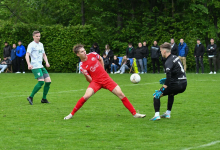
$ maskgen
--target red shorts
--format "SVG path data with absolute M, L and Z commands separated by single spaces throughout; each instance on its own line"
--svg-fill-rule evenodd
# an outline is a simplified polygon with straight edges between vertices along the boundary
M 92 88 L 94 90 L 94 94 L 95 93 L 102 88 L 107 89 L 112 92 L 113 90 L 117 85 L 111 78 L 108 78 L 101 81 L 93 81 L 89 84 L 88 88 Z

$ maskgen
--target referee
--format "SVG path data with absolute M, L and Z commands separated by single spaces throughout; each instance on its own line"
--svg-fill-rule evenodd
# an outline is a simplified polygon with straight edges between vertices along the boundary
M 171 116 L 171 111 L 174 100 L 174 96 L 185 91 L 187 86 L 187 81 L 185 72 L 182 64 L 180 60 L 176 55 L 172 55 L 171 52 L 171 46 L 169 43 L 165 43 L 160 46 L 160 48 L 162 57 L 166 58 L 165 67 L 166 74 L 166 78 L 161 79 L 160 82 L 160 84 L 164 85 L 162 87 L 160 90 L 156 90 L 154 94 L 153 93 L 154 98 L 154 102 L 155 116 L 151 119 L 149 119 L 153 121 L 157 120 L 160 120 L 160 118 L 170 118 Z M 168 99 L 167 110 L 164 114 L 160 116 L 159 111 L 160 113 L 160 97 L 165 96 L 168 95 Z

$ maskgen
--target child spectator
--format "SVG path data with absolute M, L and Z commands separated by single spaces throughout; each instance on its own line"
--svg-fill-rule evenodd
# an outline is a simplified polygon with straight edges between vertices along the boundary
M 114 70 L 115 75 L 117 70 L 117 69 L 119 65 L 119 60 L 116 55 L 115 55 L 112 61 L 111 66 L 111 74 L 113 74 L 113 68 Z
M 124 56 L 122 60 L 122 61 L 120 69 L 115 73 L 119 73 L 122 74 L 126 71 L 125 70 L 130 68 L 130 60 L 126 58 L 128 57 L 126 56 Z

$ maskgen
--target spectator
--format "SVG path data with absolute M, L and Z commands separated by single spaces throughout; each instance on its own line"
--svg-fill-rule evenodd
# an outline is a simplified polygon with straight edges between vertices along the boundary
M 127 49 L 126 50 L 126 54 L 127 58 L 134 58 L 134 53 L 135 49 L 133 48 L 132 43 L 129 43 Z
M 138 44 L 138 47 L 135 49 L 134 56 L 136 59 L 136 63 L 138 68 L 138 72 L 142 74 L 144 74 L 143 63 L 143 61 L 142 60 L 144 56 L 143 53 L 142 43 L 140 41 Z
M 151 56 L 153 68 L 153 73 L 155 73 L 155 62 L 157 65 L 157 71 L 159 74 L 160 70 L 159 60 L 160 52 L 160 48 L 157 44 L 157 41 L 154 41 L 153 46 L 151 48 Z
M 180 42 L 178 46 L 178 54 L 179 58 L 182 63 L 184 67 L 184 71 L 186 72 L 187 67 L 186 63 L 186 59 L 188 52 L 188 47 L 186 43 L 185 43 L 183 39 L 180 39 Z
M 16 55 L 16 44 L 13 44 L 13 49 L 11 51 L 11 58 L 12 64 L 13 72 L 17 72 L 17 65 L 16 58 L 17 60 Z
M 197 43 L 195 47 L 194 53 L 196 64 L 196 74 L 200 73 L 199 72 L 199 61 L 201 66 L 202 72 L 203 74 L 204 72 L 203 57 L 205 50 L 205 48 L 201 43 L 200 39 L 197 39 Z
M 93 52 L 95 52 L 99 54 L 100 56 L 100 52 L 99 47 L 97 43 L 94 43 L 92 47 L 90 49 L 90 53 Z
M 130 68 L 130 62 L 129 58 L 126 57 L 128 56 L 123 56 L 123 59 L 122 60 L 120 69 L 115 73 L 119 73 L 122 74 L 126 71 L 125 70 Z
M 3 50 L 3 56 L 4 58 L 12 56 L 11 55 L 11 49 L 12 49 L 10 45 L 8 45 L 8 42 L 5 42 L 5 46 Z
M 149 54 L 149 51 L 145 40 L 143 43 L 143 57 L 144 55 L 143 61 L 144 73 L 147 73 L 147 58 Z
M 107 73 L 109 70 L 109 64 L 110 66 L 109 58 L 107 58 L 106 54 L 103 54 L 104 68 Z
M 213 74 L 212 64 L 213 62 L 214 68 L 214 73 L 215 75 L 217 70 L 216 69 L 216 54 L 217 46 L 218 45 L 214 44 L 214 40 L 212 37 L 210 40 L 211 44 L 208 45 L 207 48 L 208 57 L 209 61 L 210 69 L 210 73 L 208 74 Z
M 5 57 L 3 61 L 1 61 L 0 68 L 0 70 L 1 68 L 0 73 L 4 72 L 4 71 L 7 67 L 10 63 L 11 64 L 10 58 L 9 60 L 8 57 Z
M 25 61 L 24 57 L 26 53 L 25 47 L 23 46 L 21 40 L 20 42 L 19 40 L 18 45 L 16 49 L 17 63 L 18 67 L 17 65 L 17 72 L 15 73 L 21 73 L 20 70 L 20 65 L 22 65 L 22 69 L 23 73 L 25 73 L 24 62 Z
M 178 53 L 178 47 L 175 42 L 173 37 L 172 39 L 171 37 L 171 53 L 172 55 L 176 55 L 177 57 Z
M 116 55 L 115 55 L 111 64 L 111 74 L 113 74 L 113 68 L 114 70 L 115 75 L 117 70 L 117 69 L 119 65 L 119 60 Z
M 105 46 L 105 52 L 104 50 L 103 54 L 106 54 L 107 58 L 109 58 L 110 65 L 112 62 L 114 57 L 114 53 L 113 52 L 110 48 L 108 44 L 106 45 Z

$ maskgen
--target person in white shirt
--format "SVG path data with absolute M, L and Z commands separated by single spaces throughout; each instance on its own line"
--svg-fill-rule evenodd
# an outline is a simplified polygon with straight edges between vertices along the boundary
M 46 63 L 46 67 L 50 67 L 47 57 L 45 53 L 43 44 L 40 41 L 40 32 L 38 31 L 34 31 L 33 33 L 33 37 L 34 41 L 31 42 L 28 46 L 26 56 L 26 60 L 28 65 L 28 69 L 32 71 L 35 77 L 38 81 L 38 82 L 35 86 L 31 94 L 27 99 L 32 106 L 33 104 L 33 99 L 34 95 L 38 92 L 43 85 L 44 85 L 43 96 L 41 103 L 49 103 L 46 97 L 50 87 L 51 81 L 51 79 L 47 71 L 42 64 L 43 58 Z M 29 56 L 30 58 L 31 56 L 31 64 L 30 61 Z M 44 84 L 45 81 L 45 86 Z

